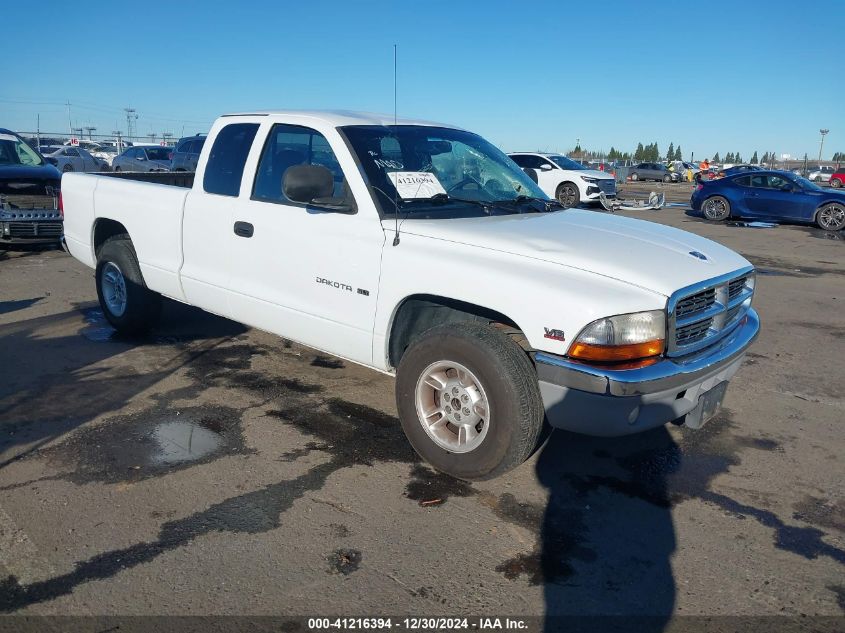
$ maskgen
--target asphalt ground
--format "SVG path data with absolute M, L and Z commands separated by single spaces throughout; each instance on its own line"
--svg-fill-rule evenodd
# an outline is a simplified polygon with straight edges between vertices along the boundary
M 392 379 L 241 325 L 175 303 L 166 304 L 162 326 L 142 341 L 122 338 L 111 330 L 97 307 L 92 272 L 59 250 L 0 253 L 0 612 L 21 615 L 520 615 L 524 616 L 583 615 L 654 616 L 650 630 L 686 630 L 690 616 L 781 616 L 765 624 L 769 632 L 786 623 L 845 623 L 845 546 L 843 353 L 844 241 L 816 229 L 796 226 L 761 228 L 710 224 L 680 206 L 625 214 L 667 224 L 714 239 L 742 253 L 759 268 L 756 306 L 764 330 L 729 388 L 720 414 L 699 432 L 670 426 L 628 438 L 596 439 L 557 431 L 529 462 L 499 479 L 474 485 L 434 473 L 410 451 L 396 419 Z M 688 200 L 690 185 L 639 184 L 622 186 L 622 196 L 646 196 L 649 190 L 665 190 L 670 203 Z

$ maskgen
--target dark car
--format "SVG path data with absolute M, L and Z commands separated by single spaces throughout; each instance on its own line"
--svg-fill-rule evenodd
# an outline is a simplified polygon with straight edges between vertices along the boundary
M 113 160 L 112 167 L 115 172 L 125 171 L 146 172 L 153 172 L 170 171 L 170 155 L 173 147 L 159 146 L 135 146 L 127 149 Z
M 645 181 L 649 180 L 667 182 L 671 182 L 680 180 L 681 175 L 670 171 L 666 166 L 660 163 L 643 162 L 636 165 L 629 170 L 629 176 L 632 181 Z
M 206 139 L 205 135 L 196 134 L 198 135 L 179 139 L 172 154 L 171 165 L 171 171 L 196 171 L 198 161 L 200 152 Z
M 693 210 L 702 212 L 707 220 L 722 221 L 732 217 L 761 218 L 802 223 L 814 223 L 824 230 L 837 231 L 845 227 L 845 193 L 822 188 L 806 179 L 789 172 L 764 170 L 766 171 L 746 172 L 716 180 L 699 182 L 692 194 L 691 205 Z
M 735 165 L 729 168 L 720 170 L 716 173 L 716 178 L 722 178 L 735 175 L 740 173 L 752 171 L 759 171 L 763 169 L 757 165 L 745 164 L 740 165 Z
M 55 167 L 46 162 L 42 156 L 14 132 L 0 128 L 0 245 L 19 244 L 57 243 L 62 234 L 62 217 L 59 208 L 60 182 L 61 175 Z

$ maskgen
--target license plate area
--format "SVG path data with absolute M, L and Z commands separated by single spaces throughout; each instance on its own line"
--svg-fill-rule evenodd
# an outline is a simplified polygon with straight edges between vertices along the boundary
M 728 385 L 727 380 L 720 383 L 711 389 L 700 395 L 696 407 L 686 414 L 684 424 L 687 428 L 697 429 L 702 427 L 717 414 L 720 408 Z

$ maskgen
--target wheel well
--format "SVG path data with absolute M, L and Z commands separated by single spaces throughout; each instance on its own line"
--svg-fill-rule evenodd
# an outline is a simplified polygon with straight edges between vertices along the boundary
M 99 218 L 94 227 L 93 244 L 96 255 L 103 243 L 109 238 L 113 236 L 128 233 L 125 227 L 119 222 L 106 218 Z
M 415 295 L 404 300 L 395 313 L 390 330 L 388 349 L 389 362 L 392 367 L 397 367 L 405 351 L 416 336 L 438 325 L 446 323 L 471 322 L 493 323 L 500 324 L 512 333 L 521 334 L 517 325 L 506 316 L 496 311 L 476 305 L 448 298 L 431 295 Z

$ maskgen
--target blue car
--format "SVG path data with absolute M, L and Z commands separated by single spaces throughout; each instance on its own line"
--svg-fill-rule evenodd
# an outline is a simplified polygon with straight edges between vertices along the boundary
M 767 170 L 741 173 L 716 180 L 699 182 L 693 192 L 690 203 L 693 210 L 702 212 L 706 219 L 713 221 L 722 221 L 732 217 L 749 218 L 759 218 L 800 223 L 814 223 L 824 230 L 837 231 L 845 228 L 845 194 L 831 189 L 824 189 L 806 179 L 788 172 Z

